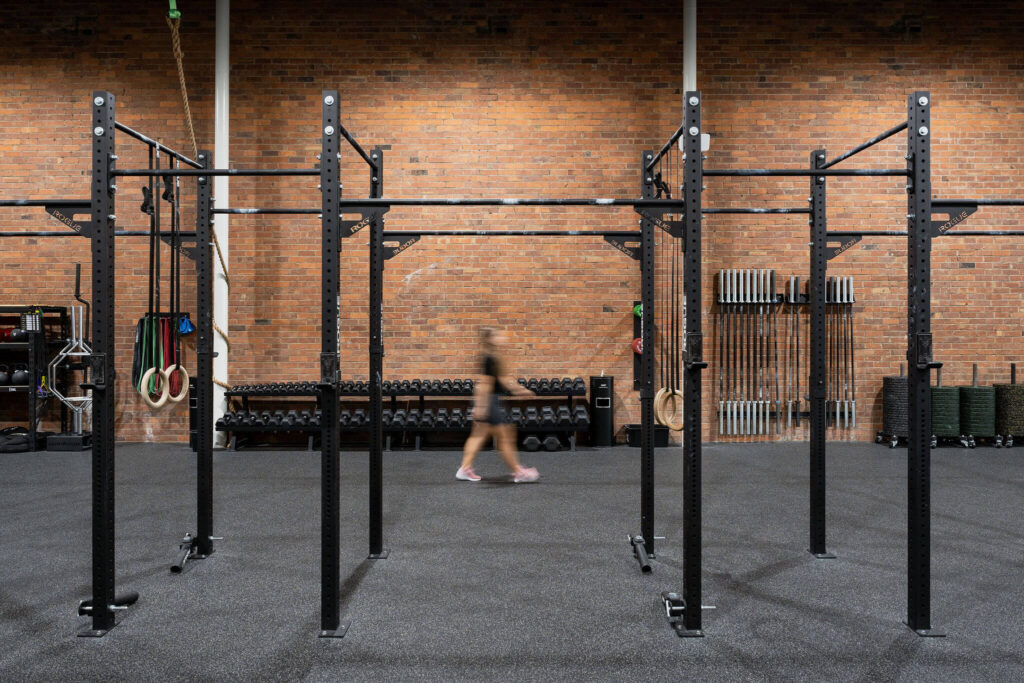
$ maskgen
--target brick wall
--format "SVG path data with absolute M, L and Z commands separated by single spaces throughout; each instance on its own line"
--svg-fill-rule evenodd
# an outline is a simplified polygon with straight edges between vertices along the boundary
M 378 3 L 291 3 L 287 6 L 235 1 L 232 31 L 232 153 L 235 166 L 311 166 L 319 147 L 319 92 L 338 87 L 346 126 L 365 146 L 384 145 L 386 196 L 637 196 L 639 152 L 660 145 L 679 123 L 682 3 L 620 9 L 619 3 Z M 815 147 L 839 153 L 902 119 L 907 93 L 922 87 L 933 95 L 933 176 L 937 196 L 1020 196 L 1024 181 L 1024 108 L 1020 103 L 1022 3 L 909 3 L 869 11 L 842 3 L 723 3 L 701 3 L 698 81 L 703 92 L 705 130 L 713 135 L 708 167 L 803 166 Z M 513 369 L 524 376 L 615 374 L 617 422 L 638 421 L 638 402 L 632 389 L 631 304 L 638 295 L 638 265 L 598 239 L 428 238 L 388 263 L 385 279 L 386 376 L 467 376 L 474 373 L 477 327 L 493 322 L 514 332 Z M 119 119 L 180 149 L 188 149 L 168 31 L 157 9 L 140 13 L 136 4 L 105 2 L 83 9 L 71 3 L 0 10 L 0 174 L 4 197 L 84 196 L 87 187 L 88 101 L 92 89 L 110 89 L 118 98 Z M 319 347 L 319 237 L 316 217 L 233 217 L 231 224 L 231 383 L 314 378 Z M 933 262 L 936 351 L 950 384 L 967 380 L 972 361 L 980 361 L 983 381 L 1003 380 L 1008 362 L 1024 352 L 1018 290 L 1013 275 L 1023 264 L 1012 239 L 938 239 Z M 856 279 L 859 430 L 835 437 L 866 439 L 879 427 L 881 376 L 895 372 L 903 355 L 905 329 L 905 240 L 890 238 L 861 244 L 830 263 L 830 272 Z M 783 275 L 807 272 L 807 226 L 803 217 L 708 217 L 705 226 L 705 302 L 713 299 L 712 273 L 722 267 L 775 268 Z M 0 244 L 0 300 L 69 305 L 74 260 L 88 263 L 88 243 L 81 239 L 5 239 Z M 637 220 L 629 209 L 392 209 L 387 228 L 631 229 Z M 833 179 L 829 181 L 829 227 L 902 229 L 906 197 L 898 179 Z M 367 247 L 362 234 L 344 242 L 342 259 L 342 372 L 346 378 L 365 379 L 367 360 Z M 199 145 L 212 147 L 213 9 L 184 7 L 183 46 Z M 126 377 L 135 320 L 146 310 L 147 241 L 125 239 L 118 244 L 119 370 Z M 708 179 L 705 205 L 801 206 L 806 197 L 806 180 Z M 122 383 L 118 435 L 125 440 L 187 438 L 185 406 L 153 413 Z M 314 180 L 236 179 L 230 183 L 234 206 L 319 206 Z M 120 181 L 119 225 L 146 227 L 137 209 L 139 182 Z M 849 165 L 901 166 L 904 140 L 899 135 Z M 41 210 L 4 211 L 4 229 L 59 229 Z M 969 228 L 1022 228 L 1019 211 L 988 208 L 971 219 Z M 342 162 L 346 197 L 364 195 L 368 178 L 359 157 L 349 153 Z M 119 166 L 144 166 L 144 148 L 121 138 Z M 706 438 L 714 438 L 713 372 L 706 374 Z M 190 263 L 182 294 L 194 302 Z

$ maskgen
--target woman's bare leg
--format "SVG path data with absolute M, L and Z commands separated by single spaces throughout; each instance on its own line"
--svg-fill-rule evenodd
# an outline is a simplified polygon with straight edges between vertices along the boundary
M 486 442 L 487 438 L 492 435 L 492 426 L 480 421 L 474 421 L 471 433 L 467 439 L 464 446 L 464 453 L 461 466 L 462 469 L 468 469 L 472 467 L 475 458 Z
M 498 445 L 500 452 L 502 458 L 513 474 L 518 473 L 522 468 L 518 457 L 516 433 L 516 427 L 511 424 L 504 424 L 496 427 Z

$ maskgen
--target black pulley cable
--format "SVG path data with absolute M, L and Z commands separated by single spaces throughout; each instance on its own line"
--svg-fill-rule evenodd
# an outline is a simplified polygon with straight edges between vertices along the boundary
M 170 194 L 172 223 L 171 230 L 171 280 L 170 284 L 171 296 L 171 316 L 167 323 L 171 329 L 174 368 L 167 373 L 168 393 L 168 400 L 174 403 L 180 402 L 188 395 L 189 385 L 189 376 L 181 364 L 180 321 L 181 296 L 180 291 L 181 280 L 180 233 L 180 177 L 176 176 L 172 185 L 169 180 L 165 194 Z M 178 377 L 180 384 L 176 393 L 170 385 L 172 375 Z M 174 163 L 175 169 L 180 165 L 176 158 Z
M 160 318 L 161 268 L 160 243 L 161 221 L 161 197 L 157 195 L 151 182 L 150 191 L 153 201 L 153 215 L 151 221 L 150 252 L 151 274 L 150 311 L 147 313 L 146 340 L 143 347 L 149 349 L 145 356 L 143 373 L 140 382 L 139 392 L 144 402 L 153 409 L 160 408 L 167 402 L 169 395 L 169 377 L 163 366 L 163 353 L 164 343 L 162 325 Z M 155 170 L 161 170 L 160 150 L 158 146 L 155 150 Z M 155 401 L 151 394 L 159 396 Z

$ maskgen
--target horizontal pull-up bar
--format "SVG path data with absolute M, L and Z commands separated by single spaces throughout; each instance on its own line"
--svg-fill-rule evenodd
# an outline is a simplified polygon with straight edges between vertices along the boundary
M 1024 199 L 932 199 L 932 208 L 945 206 L 949 207 L 970 206 L 1024 206 Z
M 797 207 L 799 208 L 702 208 L 702 213 L 707 214 L 808 214 L 812 211 L 808 208 Z
M 294 214 L 321 214 L 321 209 L 274 208 L 213 208 L 212 214 L 279 214 L 283 215 Z
M 247 176 L 320 176 L 320 169 L 311 169 L 115 169 L 110 173 L 115 176 Z
M 604 206 L 680 208 L 686 205 L 682 199 L 646 199 L 590 198 L 457 198 L 450 199 L 436 198 L 364 198 L 362 199 L 341 199 L 338 204 L 342 207 L 373 207 L 412 206 Z
M 197 169 L 201 169 L 202 165 L 182 154 L 142 134 L 119 122 L 115 122 L 115 128 L 140 141 L 150 146 L 160 150 L 185 163 Z
M 902 131 L 907 129 L 908 123 L 904 121 L 881 134 L 867 141 L 847 152 L 833 159 L 819 168 L 826 169 L 856 154 L 877 144 Z
M 383 231 L 384 239 L 392 239 L 419 236 L 527 236 L 550 237 L 590 236 L 627 238 L 639 238 L 641 233 L 637 231 L 596 231 L 592 230 L 584 231 L 567 230 L 557 231 L 523 231 L 501 230 L 422 230 L 418 231 Z
M 304 215 L 321 214 L 321 209 L 275 208 L 214 208 L 211 213 L 219 214 L 268 215 L 278 214 L 285 215 Z M 811 209 L 802 207 L 792 208 L 725 208 L 703 208 L 701 213 L 710 214 L 809 214 Z M 379 204 L 368 204 L 366 200 L 350 200 L 356 203 L 369 206 L 379 206 Z M 533 203 L 541 200 L 521 200 L 519 204 L 530 202 L 526 205 L 538 205 Z M 483 200 L 492 201 L 510 202 L 513 200 Z M 684 203 L 683 200 L 669 200 Z M 601 199 L 594 202 L 601 203 Z M 457 205 L 466 205 L 464 202 Z M 640 206 L 645 204 L 634 204 Z
M 909 175 L 909 171 L 905 169 L 703 169 L 703 176 L 798 176 L 802 177 L 813 176 L 901 176 L 905 177 Z
M 941 237 L 950 236 L 969 236 L 973 237 L 984 236 L 1024 236 L 1024 230 L 999 231 L 961 230 L 950 230 L 937 235 Z M 886 237 L 895 236 L 901 236 L 905 237 L 909 234 L 905 231 L 830 231 L 825 235 L 829 238 L 836 237 L 863 237 L 882 236 Z
M 81 233 L 70 231 L 6 231 L 0 233 L 0 238 L 5 237 L 83 237 Z M 117 231 L 113 234 L 118 237 L 132 237 L 151 236 L 151 231 Z M 193 232 L 180 232 L 176 233 L 178 237 L 185 238 L 195 238 L 197 233 Z M 169 238 L 173 237 L 175 233 L 167 232 L 160 232 L 160 236 Z
M 40 207 L 51 206 L 58 207 L 85 206 L 87 207 L 91 205 L 91 199 L 85 199 L 78 200 L 68 199 L 19 199 L 17 200 L 0 200 L 0 207 Z

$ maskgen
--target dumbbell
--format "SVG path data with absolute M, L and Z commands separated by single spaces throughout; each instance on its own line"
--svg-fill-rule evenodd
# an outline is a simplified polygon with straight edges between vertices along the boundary
M 518 383 L 526 388 L 527 382 L 528 381 L 524 378 L 518 378 Z
M 381 382 L 381 394 L 385 395 L 389 394 L 391 390 L 391 383 L 388 379 Z
M 440 393 L 443 395 L 451 395 L 454 390 L 454 386 L 452 380 L 448 379 L 445 379 L 441 381 Z
M 537 393 L 539 389 L 539 381 L 535 378 L 528 379 L 526 384 L 527 388 L 535 393 Z
M 439 408 L 436 415 L 435 422 L 435 427 L 439 429 L 443 429 L 448 427 L 448 410 L 445 408 Z
M 406 422 L 406 426 L 409 428 L 415 428 L 420 426 L 420 412 L 418 408 L 413 408 L 409 410 L 408 415 Z
M 574 394 L 581 395 L 585 395 L 586 391 L 586 386 L 584 381 L 581 377 L 577 377 L 572 380 L 572 389 Z
M 339 423 L 342 427 L 346 427 L 351 425 L 352 421 L 352 416 L 349 410 L 341 410 L 339 413 Z
M 540 425 L 540 420 L 537 408 L 533 406 L 528 406 L 524 412 L 524 424 L 528 427 L 536 427 Z
M 512 407 L 509 411 L 509 419 L 513 424 L 520 425 L 522 422 L 523 417 L 521 407 Z
M 393 415 L 391 409 L 382 409 L 381 414 L 381 421 L 384 428 L 387 429 L 391 426 Z
M 549 380 L 545 378 L 541 378 L 539 382 L 539 393 L 548 394 L 552 393 L 553 388 L 552 387 Z
M 423 410 L 420 420 L 420 426 L 427 428 L 433 428 L 435 425 L 434 411 L 428 408 Z
M 540 439 L 536 435 L 531 435 L 526 437 L 523 441 L 523 448 L 525 451 L 534 452 L 539 450 L 541 443 Z
M 568 406 L 564 405 L 560 405 L 557 409 L 556 420 L 557 424 L 561 426 L 569 426 L 573 423 L 572 415 Z
M 399 429 L 404 428 L 407 422 L 407 414 L 405 410 L 400 408 L 395 411 L 394 416 L 392 420 L 392 424 L 394 427 Z
M 588 427 L 590 423 L 586 407 L 581 405 L 576 407 L 574 417 L 575 424 L 582 428 Z
M 367 424 L 367 415 L 365 409 L 354 409 L 352 416 L 353 426 L 363 426 Z
M 401 392 L 401 395 L 408 395 L 411 391 L 411 383 L 407 380 L 403 380 L 398 383 L 396 394 Z
M 543 445 L 547 451 L 556 451 L 561 450 L 562 446 L 561 442 L 557 436 L 553 435 L 547 435 L 543 441 Z
M 417 379 L 409 381 L 408 393 L 416 394 L 421 393 L 422 387 L 420 381 Z M 404 389 L 405 382 L 403 382 L 403 387 Z
M 461 395 L 465 390 L 461 379 L 453 379 L 452 382 L 452 395 Z
M 442 390 L 442 385 L 440 380 L 432 380 L 425 386 L 429 386 L 429 393 L 433 395 L 440 395 Z
M 461 428 L 465 426 L 465 417 L 462 409 L 456 408 L 451 410 L 451 416 L 449 420 L 450 427 Z
M 313 416 L 309 410 L 301 410 L 300 417 L 299 426 L 304 427 L 310 427 L 313 423 Z
M 541 425 L 546 426 L 555 426 L 555 414 L 553 408 L 549 404 L 541 407 Z
M 289 428 L 294 428 L 297 424 L 299 419 L 298 414 L 296 410 L 289 410 L 285 415 L 282 420 L 282 425 Z
M 573 391 L 573 382 L 572 378 L 566 377 L 561 378 L 561 388 L 564 393 L 568 393 Z

